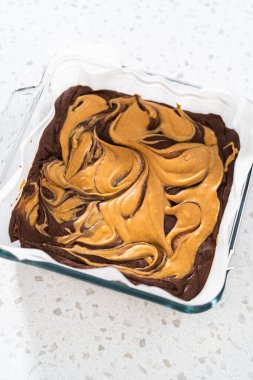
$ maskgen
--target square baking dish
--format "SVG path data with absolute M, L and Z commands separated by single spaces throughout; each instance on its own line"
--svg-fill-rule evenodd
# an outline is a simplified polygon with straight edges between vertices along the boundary
M 90 44 L 83 47 L 72 48 L 55 57 L 45 70 L 39 85 L 14 91 L 0 119 L 0 146 L 3 159 L 0 164 L 0 202 L 1 212 L 4 216 L 0 222 L 0 257 L 41 267 L 99 285 L 161 304 L 188 313 L 197 313 L 207 310 L 219 301 L 224 290 L 229 269 L 229 263 L 233 250 L 251 178 L 253 155 L 251 148 L 253 140 L 253 103 L 248 99 L 233 94 L 225 90 L 208 88 L 190 84 L 155 74 L 130 69 L 121 65 L 111 46 Z M 173 105 L 180 103 L 183 109 L 195 112 L 214 113 L 221 115 L 227 126 L 236 130 L 240 136 L 241 149 L 235 164 L 234 181 L 220 227 L 219 238 L 210 274 L 202 291 L 190 301 L 185 301 L 175 297 L 159 288 L 142 285 L 132 285 L 118 270 L 111 268 L 87 269 L 83 270 L 70 268 L 55 261 L 42 250 L 20 248 L 19 242 L 11 243 L 8 234 L 10 215 L 20 193 L 21 185 L 26 178 L 34 158 L 42 132 L 54 115 L 54 102 L 59 95 L 69 87 L 78 84 L 87 85 L 94 89 L 110 89 L 131 94 L 138 93 L 145 98 Z

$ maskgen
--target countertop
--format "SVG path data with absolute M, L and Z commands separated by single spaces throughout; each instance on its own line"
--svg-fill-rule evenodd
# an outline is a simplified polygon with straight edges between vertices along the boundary
M 187 315 L 141 300 L 59 275 L 48 271 L 10 262 L 0 259 L 0 380 L 27 379 L 95 380 L 100 379 L 174 379 L 179 380 L 194 379 L 253 379 L 253 234 L 253 193 L 252 184 L 232 262 L 234 270 L 230 272 L 225 292 L 220 303 L 210 311 L 196 315 Z M 135 68 L 141 68 L 197 83 L 218 84 L 253 98 L 253 31 L 253 1 L 146 1 L 82 1 L 2 0 L 0 13 L 0 109 L 3 109 L 12 90 L 19 87 L 38 83 L 44 67 L 55 53 L 66 47 L 88 41 L 110 42 L 114 44 L 123 63 Z

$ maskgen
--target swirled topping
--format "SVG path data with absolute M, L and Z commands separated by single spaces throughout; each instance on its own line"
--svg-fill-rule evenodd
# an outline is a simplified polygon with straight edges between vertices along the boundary
M 175 108 L 142 99 L 139 95 L 131 96 L 117 94 L 112 97 L 105 93 L 91 91 L 76 97 L 65 112 L 65 117 L 60 128 L 55 119 L 56 151 L 51 146 L 43 159 L 35 158 L 36 174 L 33 167 L 15 210 L 10 229 L 12 238 L 19 238 L 24 246 L 36 246 L 52 253 L 59 252 L 85 266 L 97 267 L 113 265 L 129 277 L 158 280 L 171 278 L 181 279 L 192 273 L 198 250 L 213 232 L 219 215 L 220 201 L 217 193 L 225 174 L 238 152 L 233 142 L 223 147 L 228 151 L 226 162 L 221 158 L 216 134 L 213 129 L 195 122 L 178 104 Z

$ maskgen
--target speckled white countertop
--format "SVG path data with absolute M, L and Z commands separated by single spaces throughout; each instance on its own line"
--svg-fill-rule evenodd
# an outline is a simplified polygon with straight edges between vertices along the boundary
M 253 379 L 253 220 L 253 192 L 250 193 L 232 263 L 236 267 L 230 274 L 222 301 L 213 310 L 197 315 L 185 315 L 160 306 L 62 276 L 47 271 L 0 260 L 0 380 L 25 379 L 95 380 L 100 379 L 174 379 L 179 380 L 194 379 Z M 135 68 L 142 68 L 198 83 L 216 82 L 253 97 L 253 31 L 253 1 L 179 1 L 84 1 L 2 0 L 0 11 L 0 109 L 3 109 L 11 90 L 18 87 L 37 83 L 46 64 L 55 53 L 65 47 L 87 40 L 113 42 L 123 62 Z

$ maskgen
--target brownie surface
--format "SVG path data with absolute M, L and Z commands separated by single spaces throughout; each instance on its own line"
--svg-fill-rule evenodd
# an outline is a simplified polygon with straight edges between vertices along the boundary
M 132 96 L 109 90 L 93 91 L 90 87 L 76 86 L 64 92 L 55 102 L 55 117 L 45 129 L 40 141 L 38 149 L 20 198 L 12 213 L 9 228 L 11 241 L 19 240 L 22 247 L 42 249 L 59 262 L 77 268 L 115 266 L 130 280 L 136 284 L 140 283 L 159 287 L 184 300 L 190 300 L 201 291 L 207 279 L 213 260 L 220 223 L 228 198 L 233 181 L 234 161 L 240 147 L 238 133 L 226 127 L 220 115 L 194 113 L 181 110 L 180 106 L 173 108 L 168 105 L 144 100 L 138 95 Z

